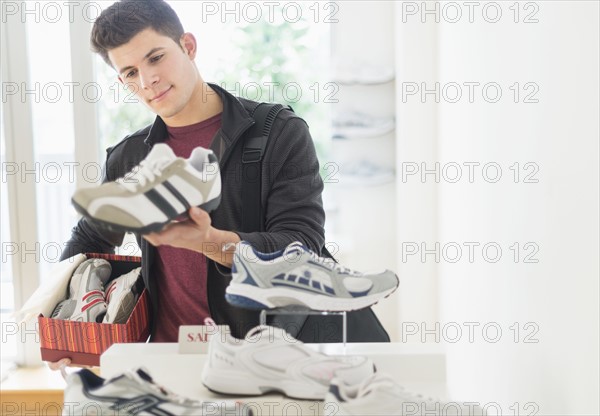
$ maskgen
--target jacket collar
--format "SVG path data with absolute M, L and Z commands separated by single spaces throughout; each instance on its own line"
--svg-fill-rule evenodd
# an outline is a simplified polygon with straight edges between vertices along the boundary
M 233 146 L 245 131 L 256 122 L 244 107 L 239 99 L 221 87 L 215 84 L 210 83 L 208 84 L 220 97 L 223 104 L 223 109 L 221 121 L 221 127 L 215 136 L 211 145 L 211 149 L 216 155 L 222 167 L 230 155 Z M 151 147 L 155 143 L 162 142 L 167 139 L 167 129 L 166 125 L 160 116 L 157 116 L 144 142 L 146 144 Z

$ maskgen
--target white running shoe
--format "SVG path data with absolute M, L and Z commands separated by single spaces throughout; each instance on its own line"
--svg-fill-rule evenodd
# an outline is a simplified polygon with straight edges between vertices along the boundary
M 352 385 L 337 378 L 333 379 L 326 397 L 324 406 L 326 415 L 353 416 L 373 415 L 384 416 L 480 416 L 485 414 L 479 403 L 469 402 L 443 402 L 407 392 L 386 374 L 376 373 L 359 383 Z
M 69 297 L 59 303 L 51 314 L 51 318 L 55 319 L 88 322 L 96 322 L 101 319 L 107 309 L 105 298 L 104 286 L 108 280 L 111 274 L 112 268 L 109 262 L 103 259 L 88 259 L 79 265 L 73 274 L 69 284 Z
M 152 149 L 145 159 L 124 177 L 114 182 L 107 182 L 97 187 L 80 189 L 72 196 L 72 203 L 78 212 L 109 229 L 117 231 L 129 231 L 144 234 L 161 230 L 166 224 L 177 218 L 186 216 L 190 207 L 198 206 L 209 212 L 217 208 L 220 202 L 221 184 L 219 165 L 216 157 L 211 150 L 200 147 L 194 148 L 189 159 L 177 158 L 169 146 L 163 143 L 157 143 Z
M 136 284 L 140 278 L 141 266 L 125 274 L 120 276 L 109 283 L 106 290 L 106 294 L 107 310 L 102 323 L 122 324 L 126 323 L 134 308 L 143 288 L 143 284 L 137 285 Z
M 226 290 L 226 299 L 230 304 L 240 307 L 252 309 L 267 309 L 292 306 L 324 311 L 351 311 L 371 306 L 395 291 L 399 283 L 397 276 L 390 270 L 374 273 L 360 273 L 341 266 L 331 259 L 320 257 L 297 241 L 276 253 L 261 253 L 253 249 L 249 243 L 242 241 L 236 245 L 236 250 L 233 257 L 232 280 Z
M 209 389 L 218 393 L 241 395 L 261 395 L 271 391 L 280 392 L 292 398 L 323 400 L 334 374 L 350 383 L 356 383 L 371 375 L 374 370 L 373 362 L 365 356 L 328 356 L 317 352 L 305 346 L 301 341 L 297 341 L 282 329 L 268 326 L 257 326 L 248 332 L 244 340 L 237 339 L 226 333 L 221 332 L 212 336 L 209 342 L 208 358 L 202 373 L 202 382 Z
M 228 401 L 197 401 L 179 396 L 167 390 L 154 382 L 148 372 L 142 368 L 126 372 L 121 375 L 108 380 L 100 377 L 86 369 L 68 375 L 64 398 L 63 416 L 74 416 L 91 415 L 104 416 L 145 415 L 178 416 L 191 415 L 195 416 L 212 415 L 239 415 L 248 416 L 252 414 L 248 407 L 238 402 Z

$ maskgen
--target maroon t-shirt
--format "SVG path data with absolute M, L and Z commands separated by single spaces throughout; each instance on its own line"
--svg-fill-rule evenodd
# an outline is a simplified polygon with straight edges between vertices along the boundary
M 157 250 L 155 275 L 157 279 L 158 303 L 156 330 L 152 342 L 177 342 L 179 325 L 201 325 L 206 317 L 210 317 L 207 295 L 207 261 L 205 256 L 194 251 L 167 246 L 158 246 Z M 194 148 L 199 146 L 209 148 L 215 134 L 221 125 L 221 115 L 219 114 L 194 125 L 179 127 L 168 127 L 168 139 L 164 142 L 169 145 L 178 157 L 188 158 Z

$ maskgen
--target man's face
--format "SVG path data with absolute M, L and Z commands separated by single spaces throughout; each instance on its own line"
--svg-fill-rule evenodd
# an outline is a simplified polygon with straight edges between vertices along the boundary
M 121 80 L 129 89 L 133 89 L 137 97 L 142 101 L 155 113 L 161 116 L 168 125 L 181 125 L 195 88 L 199 75 L 193 62 L 195 54 L 195 41 L 192 36 L 193 48 L 190 47 L 190 35 L 185 35 L 185 50 L 170 38 L 150 29 L 146 29 L 135 36 L 127 43 L 109 51 L 108 55 Z

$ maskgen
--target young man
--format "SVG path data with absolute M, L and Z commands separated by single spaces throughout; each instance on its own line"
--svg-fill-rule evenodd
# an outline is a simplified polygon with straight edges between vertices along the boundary
M 323 186 L 313 142 L 306 123 L 289 110 L 281 111 L 273 124 L 269 141 L 263 159 L 261 200 L 264 214 L 263 232 L 242 232 L 242 136 L 254 123 L 251 113 L 258 103 L 235 97 L 219 87 L 203 80 L 194 62 L 197 50 L 196 38 L 190 33 L 185 33 L 175 12 L 162 0 L 124 0 L 109 7 L 97 18 L 92 30 L 92 46 L 117 73 L 120 81 L 135 89 L 138 98 L 158 116 L 153 124 L 127 137 L 107 152 L 104 180 L 113 181 L 123 176 L 142 161 L 155 143 L 163 142 L 169 145 L 178 156 L 187 158 L 193 148 L 200 146 L 212 149 L 219 160 L 222 180 L 221 205 L 210 215 L 198 208 L 191 208 L 189 221 L 169 225 L 161 232 L 137 237 L 142 251 L 142 273 L 153 307 L 152 341 L 173 342 L 177 340 L 179 325 L 201 324 L 206 316 L 230 326 L 234 336 L 240 337 L 258 323 L 258 313 L 233 307 L 224 300 L 224 292 L 230 280 L 231 253 L 222 252 L 223 245 L 245 240 L 261 251 L 268 252 L 280 249 L 294 241 L 300 241 L 318 254 L 324 243 L 324 215 L 321 196 Z M 79 252 L 111 252 L 122 243 L 124 235 L 100 230 L 83 217 L 75 228 L 62 257 L 67 258 Z M 282 327 L 295 336 L 306 341 L 325 340 L 341 330 L 310 325 L 304 329 L 306 316 L 276 316 L 270 324 Z M 377 334 L 382 341 L 387 335 L 383 334 Z

